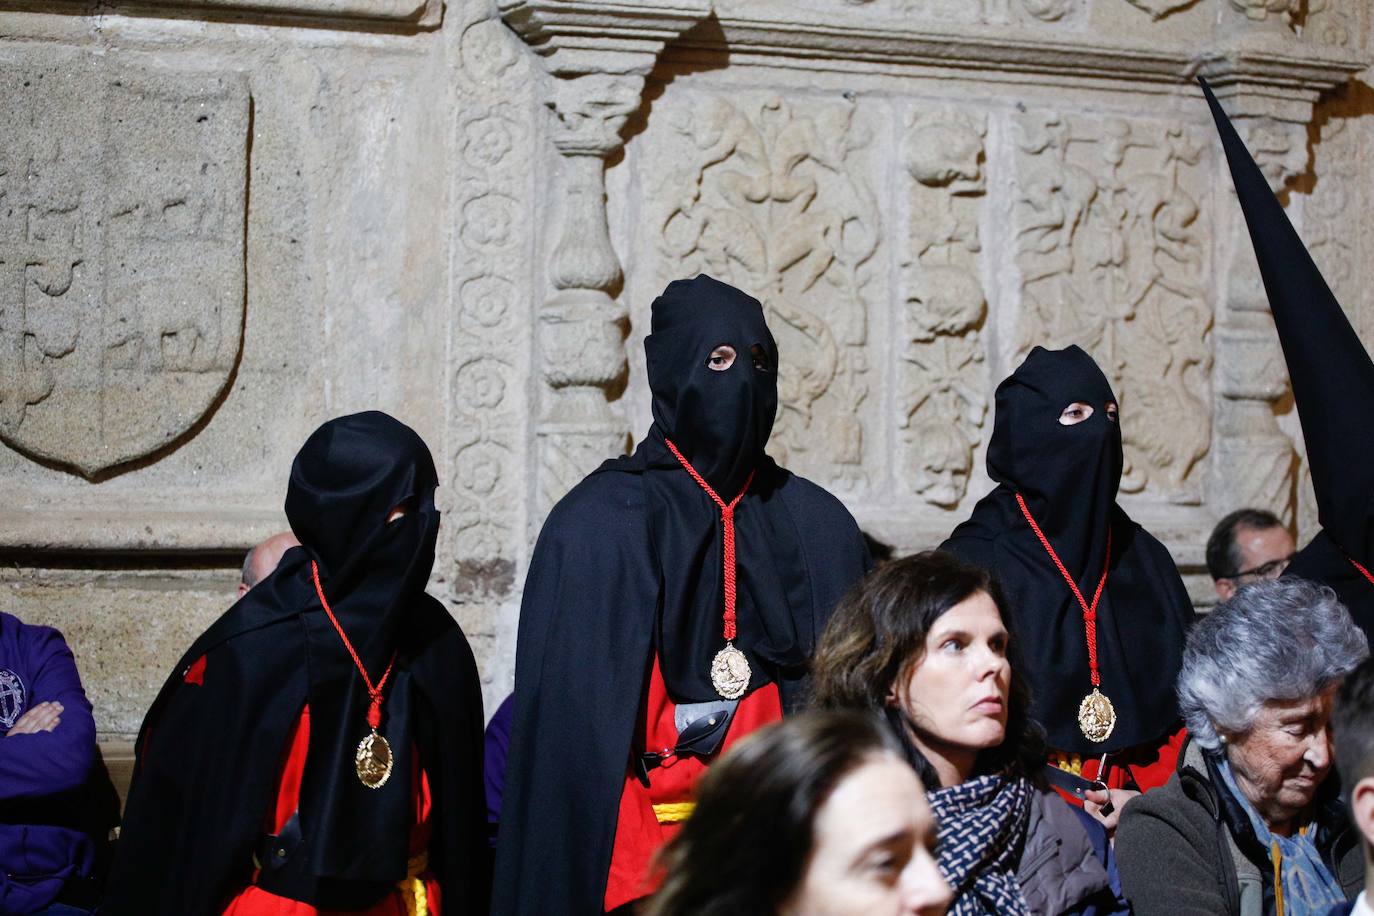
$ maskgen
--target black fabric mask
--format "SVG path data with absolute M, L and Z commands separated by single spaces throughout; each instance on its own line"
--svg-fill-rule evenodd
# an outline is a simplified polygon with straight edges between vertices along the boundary
M 1085 754 L 1113 752 L 1162 738 L 1176 727 L 1178 716 L 1174 685 L 1193 612 L 1182 582 L 1166 549 L 1114 505 L 1123 465 L 1121 432 L 1118 422 L 1109 418 L 1105 405 L 1116 402 L 1109 382 L 1088 354 L 1075 345 L 1055 352 L 1037 347 L 997 389 L 994 427 L 988 450 L 988 472 L 1000 485 L 978 503 L 970 519 L 959 526 L 941 548 L 995 573 L 1008 598 L 1009 625 L 1033 693 L 1032 716 L 1044 725 L 1053 748 Z M 1098 608 L 1097 645 L 1103 692 L 1115 703 L 1118 725 L 1104 744 L 1091 743 L 1078 729 L 1077 705 L 1092 688 L 1082 607 L 1023 515 L 1015 498 L 1018 492 L 1087 601 L 1091 601 L 1104 568 L 1110 531 L 1111 566 Z M 1078 401 L 1092 407 L 1091 417 L 1065 427 L 1058 420 L 1065 408 Z
M 704 274 L 693 279 L 673 281 L 651 305 L 651 334 L 644 340 L 653 411 L 656 429 L 673 442 L 725 502 L 731 500 L 760 461 L 773 426 L 778 404 L 776 372 L 778 352 L 759 301 Z M 708 365 L 710 354 L 721 345 L 731 346 L 737 354 L 729 368 L 719 372 Z M 762 350 L 761 360 L 751 352 L 756 347 Z
M 1369 568 L 1374 564 L 1374 464 L 1368 458 L 1374 451 L 1374 364 L 1264 177 L 1204 80 L 1199 79 L 1215 120 L 1250 235 L 1284 355 L 1304 438 L 1323 533 L 1298 553 L 1287 572 L 1333 586 L 1366 632 L 1374 633 L 1374 588 L 1348 562 L 1352 558 Z
M 413 430 L 382 412 L 365 412 L 328 421 L 309 437 L 293 463 L 285 507 L 292 529 L 308 554 L 317 562 L 326 599 L 375 683 L 381 678 L 394 653 L 404 653 L 402 634 L 409 612 L 422 600 L 434 559 L 440 517 L 433 500 L 438 478 L 427 446 Z M 381 731 L 394 753 L 393 773 L 382 789 L 368 789 L 356 778 L 353 753 L 366 732 L 370 699 L 360 672 L 316 599 L 314 612 L 306 614 L 311 732 L 300 797 L 301 826 L 309 840 L 307 870 L 315 875 L 366 878 L 404 872 L 406 849 L 393 841 L 407 835 L 412 818 L 411 767 L 412 727 L 409 677 L 401 660 L 385 687 Z M 406 513 L 388 523 L 389 512 L 400 505 Z
M 1086 564 L 1100 572 L 1108 520 L 1114 506 L 1123 466 L 1122 440 L 1119 422 L 1109 417 L 1105 405 L 1117 402 L 1109 382 L 1091 357 L 1076 345 L 1055 352 L 1036 346 L 1023 362 L 996 390 L 994 428 L 988 447 L 987 464 L 990 477 L 1022 494 L 1036 520 L 1070 570 L 1082 570 Z M 1067 427 L 1058 421 L 1065 408 L 1079 401 L 1093 409 L 1088 419 Z

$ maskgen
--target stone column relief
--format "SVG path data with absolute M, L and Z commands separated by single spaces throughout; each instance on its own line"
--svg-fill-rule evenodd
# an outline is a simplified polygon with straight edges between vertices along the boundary
M 1200 462 L 1212 444 L 1209 380 L 1211 358 L 1205 334 L 1212 320 L 1207 299 L 1207 220 L 1203 206 L 1207 177 L 1201 166 L 1203 146 L 1195 128 L 1180 123 L 1076 116 L 1046 111 L 1019 118 L 1019 198 L 1015 204 L 1016 261 L 1021 273 L 1022 306 L 1016 356 L 1037 344 L 1060 346 L 1075 341 L 1091 352 L 1111 380 L 1122 410 L 1126 465 L 1121 486 L 1124 492 L 1151 490 L 1171 502 L 1196 503 L 1202 500 Z
M 621 383 L 627 368 L 624 342 L 628 327 L 628 310 L 613 296 L 622 283 L 621 265 L 610 240 L 605 201 L 605 160 L 622 146 L 620 133 L 627 118 L 639 108 L 644 81 L 642 76 L 594 74 L 556 81 L 551 107 L 556 116 L 552 142 L 562 157 L 562 217 L 549 271 L 554 291 L 539 312 L 540 369 L 548 387 L 538 420 L 541 514 L 603 459 L 625 452 L 630 429 L 609 409 L 610 392 Z
M 547 105 L 555 118 L 550 137 L 561 159 L 561 218 L 548 276 L 554 288 L 539 311 L 538 344 L 542 382 L 536 427 L 539 468 L 536 499 L 536 523 L 573 484 L 607 457 L 624 452 L 630 439 L 628 425 L 610 409 L 610 399 L 623 384 L 626 368 L 627 310 L 616 298 L 622 282 L 622 266 L 609 238 L 605 195 L 605 162 L 624 145 L 620 131 L 641 105 L 644 80 L 665 44 L 707 16 L 708 0 L 625 0 L 609 3 L 563 0 L 500 0 L 501 17 L 544 58 L 554 81 Z
M 899 476 L 927 503 L 947 509 L 957 506 L 965 494 L 988 405 L 982 329 L 987 313 L 986 295 L 980 277 L 981 242 L 978 223 L 985 193 L 984 156 L 985 118 L 950 111 L 917 114 L 906 132 L 904 164 L 911 180 L 907 261 L 905 265 L 903 381 L 899 425 L 905 432 Z
M 853 100 L 809 101 L 804 108 L 767 93 L 738 98 L 717 94 L 696 97 L 663 114 L 667 123 L 647 154 L 645 161 L 668 166 L 646 183 L 659 279 L 705 272 L 754 294 L 763 302 L 783 356 L 779 374 L 779 411 L 768 452 L 790 468 L 845 491 L 868 484 L 865 401 L 869 398 L 868 331 L 870 310 L 881 300 L 875 287 L 881 226 L 869 171 L 874 125 Z

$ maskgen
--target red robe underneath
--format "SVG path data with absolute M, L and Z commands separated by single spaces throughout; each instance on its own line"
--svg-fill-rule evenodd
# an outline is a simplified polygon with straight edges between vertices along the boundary
M 380 902 L 364 910 L 336 911 L 318 909 L 312 905 L 277 896 L 253 884 L 248 885 L 230 900 L 222 916 L 410 916 L 417 912 L 415 880 L 407 879 Z M 278 834 L 298 807 L 300 790 L 309 743 L 310 719 L 307 705 L 288 737 L 281 767 L 275 809 L 266 828 L 270 834 Z M 412 754 L 414 819 L 409 842 L 409 853 L 414 864 L 427 851 L 431 832 L 431 795 L 427 775 L 419 766 L 417 754 Z M 421 869 L 416 878 L 424 887 L 428 915 L 437 916 L 441 913 L 439 886 L 431 874 Z
M 1173 733 L 1164 736 L 1155 742 L 1135 746 L 1112 754 L 1108 757 L 1106 783 L 1109 789 L 1138 789 L 1143 792 L 1162 786 L 1176 770 L 1179 755 L 1188 735 L 1186 727 L 1181 727 Z M 1101 757 L 1089 757 L 1058 751 L 1050 751 L 1049 758 L 1050 764 L 1089 780 L 1097 779 Z M 1083 801 L 1061 790 L 1059 794 L 1072 804 L 1081 806 Z
M 650 787 L 646 789 L 632 771 L 627 771 L 622 793 L 604 903 L 607 911 L 654 892 L 663 877 L 652 872 L 654 854 L 680 829 L 680 819 L 661 822 L 653 807 L 691 802 L 696 782 L 709 765 L 699 757 L 668 758 L 662 766 L 650 771 Z M 655 655 L 649 681 L 644 718 L 632 747 L 658 751 L 671 750 L 679 740 L 674 718 L 676 706 L 670 699 Z M 752 732 L 783 717 L 777 685 L 769 683 L 744 697 L 739 703 L 719 753 L 724 753 L 737 741 Z

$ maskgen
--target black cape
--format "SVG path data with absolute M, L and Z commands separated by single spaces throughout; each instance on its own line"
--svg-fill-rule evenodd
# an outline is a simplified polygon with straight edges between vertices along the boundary
M 1114 752 L 1162 738 L 1176 729 L 1179 718 L 1174 686 L 1194 611 L 1168 550 L 1115 504 L 1122 466 L 1120 425 L 1107 417 L 1104 404 L 1116 401 L 1106 377 L 1086 353 L 1074 345 L 1059 352 L 1035 348 L 1020 367 L 997 388 L 994 429 L 988 452 L 988 473 L 999 485 L 976 504 L 971 517 L 956 528 L 941 548 L 993 572 L 1005 591 L 1011 615 L 1010 628 L 1032 692 L 1032 716 L 1045 727 L 1051 748 L 1087 755 Z M 1112 701 L 1118 722 L 1105 743 L 1090 742 L 1078 728 L 1078 705 L 1092 688 L 1082 608 L 1025 518 L 1015 498 L 1018 491 L 1089 603 L 1102 574 L 1110 528 L 1112 560 L 1098 609 L 1097 646 L 1102 692 Z M 1057 422 L 1062 409 L 1075 401 L 1093 405 L 1093 416 L 1067 428 Z
M 733 498 L 753 470 L 754 477 L 736 510 L 739 589 L 737 646 L 749 657 L 754 675 L 750 688 L 775 681 L 786 713 L 805 704 L 806 663 L 836 602 L 868 567 L 867 546 L 844 505 L 821 488 L 778 467 L 762 453 L 776 408 L 776 348 L 757 301 L 705 276 L 673 283 L 654 304 L 653 332 L 646 342 L 655 424 L 635 455 L 606 462 L 553 508 L 536 545 L 524 591 L 517 648 L 514 714 L 503 799 L 493 914 L 601 913 L 620 800 L 631 757 L 652 661 L 657 652 L 668 691 L 676 703 L 717 699 L 706 676 L 712 656 L 722 645 L 720 511 L 665 447 L 670 438 L 725 501 Z M 706 356 L 719 344 L 731 344 L 739 354 L 729 370 L 707 369 Z
M 1261 172 L 1208 87 L 1200 80 L 1218 129 L 1252 241 L 1287 366 L 1306 446 L 1322 529 L 1295 557 L 1285 573 L 1330 585 L 1367 635 L 1374 639 L 1374 586 L 1352 565 L 1352 558 L 1374 573 L 1374 429 L 1374 364 Z
M 288 550 L 275 572 L 244 596 L 195 641 L 172 671 L 144 721 L 116 859 L 102 913 L 196 916 L 221 912 L 228 896 L 250 881 L 256 857 L 264 864 L 262 886 L 323 907 L 359 909 L 380 899 L 406 874 L 411 812 L 411 746 L 430 779 L 434 821 L 429 864 L 451 906 L 485 905 L 488 882 L 482 778 L 482 708 L 476 664 L 464 636 L 442 605 L 422 592 L 431 565 L 438 518 L 433 506 L 433 466 L 419 437 L 389 417 L 374 412 L 332 421 L 310 438 L 293 468 L 286 512 L 305 547 Z M 396 664 L 385 689 L 381 729 L 396 755 L 392 778 L 377 791 L 362 787 L 353 770 L 353 749 L 366 732 L 368 697 L 353 662 L 318 602 L 310 571 L 316 561 L 327 597 L 373 678 L 379 677 L 394 651 Z M 299 837 L 282 863 L 265 856 L 260 848 L 276 798 L 278 775 L 289 734 L 307 701 L 311 709 L 310 743 L 300 795 Z M 411 511 L 394 523 L 382 524 L 389 507 L 402 503 Z M 203 673 L 187 681 L 193 666 Z

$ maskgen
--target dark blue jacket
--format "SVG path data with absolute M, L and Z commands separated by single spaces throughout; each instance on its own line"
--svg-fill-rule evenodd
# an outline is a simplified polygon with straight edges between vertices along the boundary
M 89 878 L 94 867 L 95 845 L 90 835 L 68 815 L 73 806 L 65 802 L 81 793 L 96 759 L 95 729 L 90 704 L 81 685 L 73 655 L 58 630 L 47 627 L 26 625 L 12 615 L 0 613 L 0 736 L 9 730 L 28 708 L 45 701 L 59 701 L 64 708 L 55 731 L 0 737 L 0 914 L 27 914 L 48 907 L 71 878 Z

